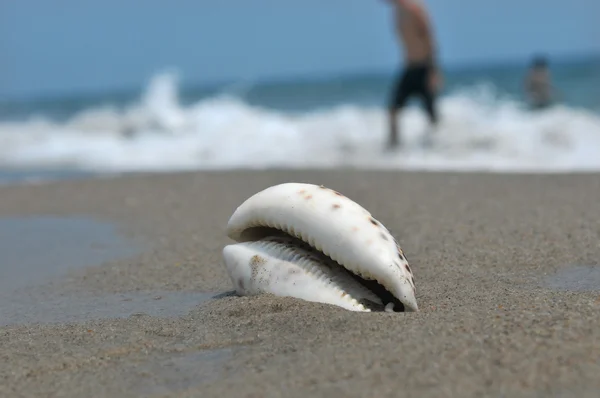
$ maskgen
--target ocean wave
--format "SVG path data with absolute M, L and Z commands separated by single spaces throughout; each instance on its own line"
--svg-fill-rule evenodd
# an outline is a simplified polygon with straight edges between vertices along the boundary
M 98 172 L 189 170 L 193 169 L 354 167 L 359 168 L 472 171 L 533 172 L 600 171 L 600 116 L 590 111 L 566 106 L 557 106 L 541 111 L 532 112 L 519 102 L 499 96 L 492 87 L 483 85 L 455 91 L 442 97 L 439 102 L 441 122 L 436 130 L 433 146 L 425 147 L 420 144 L 428 126 L 424 112 L 419 107 L 408 107 L 399 119 L 406 147 L 397 153 L 385 153 L 383 148 L 387 132 L 386 110 L 376 107 L 343 105 L 300 114 L 292 114 L 249 105 L 231 94 L 222 94 L 184 107 L 179 100 L 176 75 L 167 73 L 154 76 L 140 100 L 124 109 L 108 106 L 88 109 L 61 123 L 34 117 L 26 122 L 0 123 L 0 167 L 68 168 Z

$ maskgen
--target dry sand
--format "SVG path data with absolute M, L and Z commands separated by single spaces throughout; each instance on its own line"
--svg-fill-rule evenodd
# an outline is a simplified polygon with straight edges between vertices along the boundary
M 104 260 L 81 253 L 78 267 L 27 286 L 4 287 L 0 310 L 11 315 L 0 328 L 0 395 L 4 397 L 106 397 L 147 396 L 203 397 L 416 397 L 557 397 L 561 396 L 596 397 L 600 384 L 600 283 L 597 268 L 573 268 L 600 264 L 600 175 L 522 176 L 363 172 L 274 171 L 131 176 L 110 180 L 62 182 L 36 186 L 0 187 L 0 217 L 42 216 L 60 217 L 86 217 L 92 223 L 117 223 L 119 239 L 133 251 L 124 255 L 98 235 L 90 243 L 115 256 Z M 232 288 L 221 261 L 221 248 L 229 242 L 223 230 L 230 215 L 244 199 L 267 186 L 286 181 L 308 182 L 330 186 L 362 204 L 389 228 L 401 244 L 415 274 L 419 314 L 353 313 L 335 307 L 266 296 L 245 299 L 227 295 Z M 87 233 L 83 224 L 81 231 L 55 241 L 61 250 L 55 257 L 85 245 Z M 29 264 L 50 255 L 43 245 L 28 251 Z M 22 232 L 24 239 L 34 239 L 33 232 Z M 14 238 L 6 253 L 21 243 Z M 0 232 L 9 236 L 6 225 Z

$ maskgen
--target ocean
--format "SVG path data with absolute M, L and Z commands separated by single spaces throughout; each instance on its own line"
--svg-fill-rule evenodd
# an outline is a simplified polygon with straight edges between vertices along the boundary
M 427 127 L 427 120 L 418 100 L 414 99 L 399 119 L 406 145 L 403 150 L 393 154 L 382 151 L 387 133 L 385 104 L 396 75 L 390 72 L 290 81 L 248 82 L 201 87 L 183 83 L 182 77 L 169 71 L 158 73 L 141 89 L 77 98 L 72 97 L 17 101 L 0 101 L 0 183 L 17 183 L 133 172 L 156 172 L 160 171 L 289 168 L 359 168 L 438 171 L 531 172 L 558 173 L 600 170 L 600 57 L 551 63 L 553 82 L 560 94 L 560 103 L 543 110 L 530 110 L 524 100 L 522 86 L 527 64 L 475 66 L 444 70 L 444 88 L 439 99 L 440 124 L 437 129 L 433 146 L 426 148 L 419 143 Z

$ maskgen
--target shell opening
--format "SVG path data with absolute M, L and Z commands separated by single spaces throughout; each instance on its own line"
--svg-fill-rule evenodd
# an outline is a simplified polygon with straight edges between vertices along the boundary
M 403 303 L 390 292 L 385 287 L 375 280 L 365 279 L 344 268 L 350 275 L 362 285 L 372 292 L 382 300 L 383 305 L 377 305 L 379 304 L 369 302 L 368 307 L 372 310 L 382 311 L 386 310 L 390 313 L 390 304 L 393 304 L 393 312 L 405 312 L 405 308 Z M 363 305 L 368 306 L 364 302 Z
M 341 264 L 332 259 L 332 263 L 336 264 L 359 283 L 372 292 L 381 299 L 383 305 L 365 299 L 358 301 L 363 305 L 372 311 L 405 312 L 405 305 L 382 285 L 378 281 L 366 278 L 356 274 L 346 268 Z M 257 226 L 244 229 L 236 240 L 240 242 L 257 241 L 269 238 L 280 237 L 294 240 L 296 244 L 303 247 L 309 251 L 317 252 L 331 259 L 331 257 L 314 247 L 314 242 L 309 242 L 299 235 L 292 235 L 280 229 L 271 227 L 261 226 Z M 391 305 L 393 303 L 393 310 Z
M 288 237 L 293 236 L 279 229 L 270 227 L 258 226 L 244 229 L 240 234 L 237 240 L 239 242 L 257 241 L 272 236 L 279 236 Z

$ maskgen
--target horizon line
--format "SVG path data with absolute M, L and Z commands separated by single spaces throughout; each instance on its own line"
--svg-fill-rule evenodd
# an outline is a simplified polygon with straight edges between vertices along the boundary
M 314 72 L 259 78 L 251 81 L 241 78 L 226 78 L 208 82 L 196 82 L 183 80 L 186 87 L 182 91 L 209 91 L 222 89 L 223 87 L 248 83 L 255 85 L 302 84 L 323 82 L 337 80 L 346 80 L 358 77 L 390 75 L 396 72 L 396 67 L 386 67 L 384 68 L 359 69 L 334 72 Z M 0 105 L 27 103 L 41 103 L 57 101 L 93 100 L 110 95 L 128 97 L 143 92 L 150 82 L 146 80 L 144 83 L 105 90 L 73 90 L 61 93 L 57 91 L 36 95 L 16 95 L 0 97 Z M 515 57 L 500 59 L 486 59 L 447 63 L 442 63 L 442 67 L 447 71 L 453 73 L 469 72 L 478 69 L 490 69 L 516 67 L 521 65 L 526 66 L 530 58 Z M 561 65 L 589 61 L 600 60 L 600 52 L 589 52 L 585 53 L 557 54 L 551 57 L 553 65 Z M 178 70 L 174 67 L 165 67 L 154 72 L 152 77 L 159 75 L 173 69 Z

